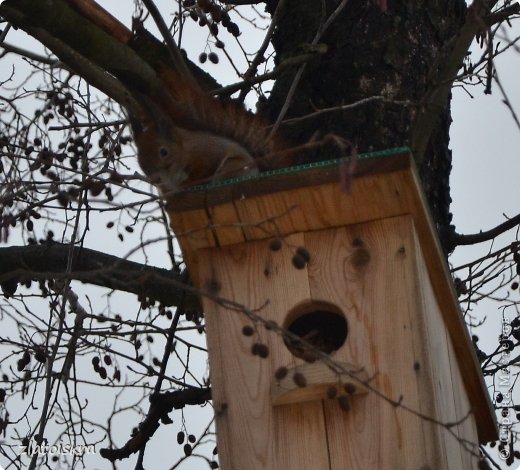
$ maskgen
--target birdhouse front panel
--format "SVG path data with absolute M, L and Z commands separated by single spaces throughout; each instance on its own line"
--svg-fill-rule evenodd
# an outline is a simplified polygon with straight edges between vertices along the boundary
M 431 287 L 411 216 L 400 216 L 349 226 L 295 234 L 274 242 L 270 239 L 202 250 L 200 278 L 202 285 L 214 297 L 204 299 L 219 450 L 222 468 L 279 469 L 307 468 L 458 469 L 474 468 L 479 444 L 475 423 L 449 338 Z M 305 345 L 285 336 L 280 327 L 307 341 L 319 351 L 315 357 L 305 353 Z M 343 330 L 334 316 L 343 316 L 347 326 L 342 342 L 333 329 Z M 295 260 L 300 253 L 306 253 L 303 266 Z M 462 438 L 470 443 L 467 450 L 461 443 Z M 461 421 L 459 426 L 446 425 Z

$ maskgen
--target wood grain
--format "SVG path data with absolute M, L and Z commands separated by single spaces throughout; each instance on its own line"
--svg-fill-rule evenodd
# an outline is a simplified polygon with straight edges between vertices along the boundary
M 398 165 L 389 165 L 386 170 L 359 174 L 350 193 L 343 192 L 338 181 L 323 183 L 331 174 L 316 177 L 322 183 L 299 188 L 292 184 L 286 191 L 241 197 L 231 202 L 171 213 L 172 228 L 176 231 L 197 286 L 212 295 L 203 298 L 220 457 L 223 469 L 363 469 L 370 468 L 395 469 L 473 469 L 476 464 L 477 443 L 497 438 L 495 417 L 456 298 L 452 284 L 411 160 L 406 167 L 401 156 Z M 347 317 L 348 335 L 346 343 L 330 355 L 336 364 L 348 364 L 364 370 L 367 395 L 348 396 L 351 411 L 345 412 L 336 400 L 320 398 L 331 382 L 330 374 L 314 369 L 289 351 L 279 333 L 247 317 L 248 310 L 281 326 L 304 305 L 313 302 L 328 303 Z M 274 375 L 279 366 L 308 375 L 312 388 L 300 391 L 286 379 L 284 385 L 290 399 L 279 398 Z M 311 253 L 309 262 L 298 270 L 291 261 L 299 246 Z M 265 360 L 251 354 L 253 342 L 265 344 L 269 353 Z M 254 336 L 243 336 L 242 327 L 253 324 Z M 282 247 L 275 252 L 269 243 L 277 237 Z M 233 308 L 216 297 L 235 301 Z

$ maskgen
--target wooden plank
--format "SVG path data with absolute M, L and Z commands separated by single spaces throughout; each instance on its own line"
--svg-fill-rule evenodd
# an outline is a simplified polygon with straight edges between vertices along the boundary
M 293 364 L 294 360 L 278 334 L 272 330 L 266 330 L 262 324 L 254 323 L 242 312 L 232 310 L 203 297 L 205 314 L 214 404 L 216 411 L 217 441 L 222 468 L 229 469 L 297 470 L 303 468 L 327 468 L 323 462 L 328 462 L 325 425 L 320 402 L 273 407 L 271 403 L 271 386 L 274 372 L 278 367 Z M 265 241 L 203 251 L 204 263 L 199 264 L 201 286 L 211 286 L 218 291 L 217 295 L 254 310 L 265 319 L 281 323 L 286 312 L 297 302 L 308 300 L 309 292 L 306 269 L 296 270 L 291 262 L 294 247 L 303 244 L 303 235 L 295 235 L 287 239 L 279 251 L 273 252 Z M 251 346 L 256 340 L 268 345 L 269 357 L 264 359 L 251 355 Z M 252 337 L 241 334 L 244 325 L 256 326 L 256 334 Z M 298 429 L 297 435 L 288 431 Z
M 433 392 L 440 411 L 439 420 L 445 423 L 453 423 L 461 421 L 461 425 L 450 427 L 456 436 L 450 434 L 447 429 L 439 428 L 447 452 L 451 457 L 449 469 L 472 469 L 478 467 L 479 441 L 476 426 L 475 414 L 470 413 L 471 405 L 453 347 L 453 341 L 445 327 L 439 303 L 436 298 L 418 238 L 416 237 L 415 246 L 418 254 L 417 261 L 417 275 L 421 286 L 422 300 L 429 313 L 424 318 L 425 343 L 430 356 L 433 367 L 434 386 Z M 452 463 L 459 459 L 458 466 Z
M 463 462 L 462 468 L 478 468 L 478 464 L 480 452 L 479 447 L 479 438 L 475 414 L 472 414 L 454 429 L 458 432 L 459 437 L 468 440 L 463 446 L 461 453 Z M 447 338 L 449 341 L 447 350 L 449 355 L 453 379 L 454 401 L 456 416 L 462 417 L 468 416 L 468 412 L 473 409 L 465 388 L 462 374 L 455 354 L 451 342 L 451 338 Z
M 195 287 L 200 285 L 198 277 L 199 269 L 199 249 L 216 245 L 214 234 L 207 222 L 207 215 L 202 209 L 186 212 L 169 212 L 170 225 L 182 250 L 184 261 L 190 272 L 191 277 Z
M 368 383 L 369 378 L 365 370 L 351 364 L 335 361 L 335 364 L 347 372 L 341 373 L 332 370 L 328 365 L 319 360 L 314 362 L 301 364 L 288 368 L 287 376 L 275 382 L 271 392 L 272 402 L 273 405 L 282 405 L 294 403 L 302 403 L 310 401 L 321 401 L 327 396 L 327 392 L 330 387 L 337 387 L 339 382 L 344 386 L 348 384 L 353 387 L 353 395 L 366 394 L 367 390 L 363 383 Z M 300 373 L 305 377 L 306 381 L 305 387 L 301 387 L 294 382 L 293 378 L 295 373 Z M 356 375 L 356 379 L 352 379 L 352 375 Z
M 448 330 L 459 369 L 465 372 L 462 376 L 467 395 L 471 402 L 471 406 L 475 413 L 478 435 L 478 439 L 480 443 L 496 440 L 498 436 L 496 417 L 468 331 L 465 325 L 449 270 L 434 227 L 424 194 L 421 189 L 417 174 L 413 167 L 409 170 L 409 175 L 404 182 L 408 187 L 407 191 L 410 195 L 410 211 L 413 216 L 418 236 L 435 296 L 438 302 L 445 328 Z
M 245 239 L 243 228 L 238 216 L 234 203 L 223 205 L 215 206 L 207 208 L 208 222 L 214 231 L 217 246 L 223 246 L 243 242 Z
M 366 367 L 368 375 L 375 378 L 370 383 L 377 391 L 392 400 L 398 401 L 402 396 L 402 404 L 418 412 L 434 417 L 436 412 L 431 397 L 421 395 L 420 379 L 413 365 L 418 362 L 428 367 L 424 351 L 413 347 L 423 341 L 422 332 L 416 326 L 415 316 L 422 313 L 417 311 L 417 281 L 410 269 L 413 262 L 413 227 L 409 216 L 361 224 L 343 229 L 309 233 L 304 237 L 312 258 L 309 267 L 312 297 L 332 300 L 348 314 L 349 334 L 345 348 L 338 351 L 334 358 L 340 361 L 348 361 Z M 431 424 L 417 415 L 391 405 L 372 391 L 365 397 L 353 397 L 351 411 L 342 414 L 336 402 L 328 401 L 324 402 L 331 458 L 331 468 L 383 468 L 381 469 L 445 468 L 445 459 Z
M 267 220 L 271 225 L 271 233 L 277 233 L 281 236 L 297 232 L 317 230 L 329 227 L 336 227 L 373 220 L 380 218 L 401 215 L 406 213 L 407 206 L 399 189 L 402 184 L 403 172 L 396 172 L 389 174 L 375 174 L 354 180 L 352 191 L 348 193 L 342 190 L 339 182 L 326 185 L 295 189 L 273 194 L 267 194 L 260 198 L 246 199 L 238 202 L 237 209 L 241 221 L 247 221 L 251 229 L 244 231 L 248 240 L 261 239 L 271 235 L 264 228 Z

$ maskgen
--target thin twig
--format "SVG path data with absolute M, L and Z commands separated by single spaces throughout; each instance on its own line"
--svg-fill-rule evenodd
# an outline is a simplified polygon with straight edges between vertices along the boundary
M 270 132 L 269 138 L 272 138 L 278 130 L 292 102 L 293 97 L 307 65 L 305 62 L 297 71 L 289 89 L 286 99 Z M 316 46 L 324 33 L 347 4 L 349 0 L 343 0 L 332 13 L 327 20 L 323 22 L 322 26 L 320 26 L 311 44 L 312 46 Z
M 375 96 L 367 97 L 353 103 L 331 107 L 319 109 L 311 113 L 301 116 L 284 120 L 282 124 L 295 124 L 307 119 L 313 118 L 322 114 L 353 109 L 363 106 L 371 102 L 377 101 L 405 106 L 415 106 L 413 102 L 406 100 L 394 100 L 384 96 L 377 95 Z
M 246 81 L 255 75 L 258 67 L 265 59 L 264 54 L 270 44 L 274 31 L 279 19 L 281 10 L 285 7 L 286 0 L 280 0 L 277 5 L 270 24 L 263 41 L 260 47 L 252 61 L 250 66 L 243 76 Z M 239 100 L 242 102 L 250 89 L 243 88 L 239 96 Z
M 191 74 L 181 53 L 181 52 L 172 36 L 168 27 L 164 21 L 161 14 L 152 0 L 142 0 L 147 9 L 150 13 L 164 40 L 172 59 L 178 70 L 178 72 L 182 73 L 186 79 L 194 83 L 196 83 Z

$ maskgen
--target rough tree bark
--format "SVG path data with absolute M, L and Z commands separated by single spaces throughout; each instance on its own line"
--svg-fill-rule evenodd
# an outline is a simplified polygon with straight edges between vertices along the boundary
M 351 141 L 362 152 L 411 145 L 414 120 L 418 112 L 417 105 L 430 88 L 437 85 L 431 81 L 432 69 L 439 66 L 438 60 L 446 53 L 448 43 L 454 39 L 464 21 L 466 8 L 464 0 L 446 0 L 407 2 L 389 1 L 386 13 L 365 0 L 350 0 L 319 41 L 327 47 L 327 53 L 306 66 L 286 117 L 302 116 L 320 109 L 354 103 L 372 96 L 384 97 L 389 101 L 375 100 L 349 110 L 330 112 L 282 128 L 285 135 L 294 142 L 305 142 L 317 131 L 335 133 Z M 449 184 L 449 175 L 451 167 L 451 152 L 449 148 L 450 96 L 443 103 L 443 112 L 436 124 L 424 157 L 419 149 L 414 149 L 421 176 L 432 212 L 439 229 L 443 230 L 451 224 Z M 327 11 L 324 16 L 320 11 L 320 3 L 312 0 L 288 0 L 280 15 L 274 41 L 278 61 L 300 53 L 312 42 L 325 18 L 338 6 L 338 2 L 326 1 Z M 284 103 L 298 67 L 277 80 L 266 109 L 270 117 L 275 119 Z M 322 152 L 321 158 L 330 158 L 334 148 L 328 148 Z M 272 13 L 279 2 L 269 2 L 269 8 Z

